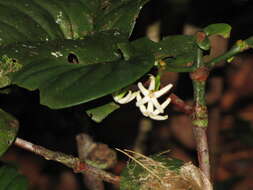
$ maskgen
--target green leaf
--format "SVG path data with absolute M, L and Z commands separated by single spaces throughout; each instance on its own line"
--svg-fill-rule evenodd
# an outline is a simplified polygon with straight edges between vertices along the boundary
M 122 59 L 122 52 L 118 49 L 117 44 L 124 41 L 122 35 L 114 35 L 114 30 L 97 33 L 82 40 L 62 40 L 43 42 L 32 43 L 28 42 L 21 42 L 0 48 L 0 53 L 10 58 L 15 59 L 18 63 L 22 65 L 22 69 L 9 75 L 13 84 L 32 90 L 39 89 L 41 97 L 41 103 L 55 109 L 59 108 L 63 108 L 80 104 L 104 96 L 122 88 L 134 82 L 151 69 L 154 63 L 154 59 L 153 55 L 139 54 L 138 53 L 127 60 Z M 68 57 L 70 53 L 78 59 L 79 64 L 68 63 Z
M 17 120 L 12 116 L 1 109 L 0 110 L 0 147 L 0 156 L 2 156 L 11 145 L 14 141 L 16 137 L 18 131 L 19 125 Z M 1 188 L 1 184 L 0 186 Z
M 181 35 L 176 35 L 172 36 L 169 36 L 165 37 L 162 41 L 158 42 L 154 42 L 146 38 L 143 38 L 135 41 L 130 44 L 136 49 L 136 50 L 145 52 L 149 52 L 154 55 L 156 60 L 167 60 L 165 66 L 168 68 L 178 66 L 180 67 L 189 65 L 189 64 L 194 62 L 196 54 L 198 47 L 193 36 Z
M 24 176 L 19 173 L 18 172 L 16 168 L 12 166 L 8 165 L 3 165 L 5 166 L 0 167 L 0 184 L 1 190 L 27 190 L 28 188 L 28 184 L 27 180 Z
M 209 25 L 202 30 L 206 33 L 207 36 L 216 35 L 220 35 L 224 37 L 224 38 L 228 38 L 230 37 L 230 33 L 232 28 L 230 25 L 223 23 L 216 23 L 218 24 L 213 24 Z
M 149 55 L 139 57 L 135 57 L 127 61 L 123 60 L 119 61 L 96 64 L 90 65 L 69 65 L 62 67 L 55 67 L 55 71 L 60 73 L 48 79 L 44 80 L 40 80 L 41 103 L 48 106 L 52 108 L 61 108 L 75 105 L 87 102 L 101 97 L 109 94 L 126 86 L 131 84 L 137 80 L 152 68 L 154 62 L 154 58 Z M 47 77 L 46 73 L 44 76 L 42 72 L 42 77 Z
M 13 74 L 6 73 L 2 76 L 4 83 L 0 87 L 4 87 L 10 83 L 32 90 L 39 89 L 41 92 L 41 103 L 47 105 L 52 108 L 63 108 L 79 104 L 105 95 L 121 88 L 133 82 L 139 78 L 151 68 L 154 62 L 153 57 L 149 55 L 145 58 L 137 57 L 127 60 L 122 60 L 122 53 L 118 48 L 117 43 L 127 39 L 131 33 L 138 15 L 142 7 L 149 0 L 96 0 L 92 1 L 84 0 L 41 0 L 37 1 L 25 0 L 12 0 L 8 1 L 0 0 L 0 17 L 1 21 L 0 26 L 0 55 L 8 58 L 8 60 L 13 60 L 22 66 L 21 70 Z M 72 59 L 73 63 L 79 62 L 78 65 L 70 64 L 67 59 Z M 114 84 L 113 76 L 117 80 Z M 105 85 L 103 86 L 100 90 L 100 85 Z
M 1 19 L 0 28 L 1 28 L 0 35 L 0 45 L 8 44 L 19 41 L 48 41 L 56 39 L 78 39 L 94 32 L 108 30 L 116 29 L 125 33 L 129 36 L 131 33 L 135 23 L 135 21 L 142 7 L 148 0 L 67 0 L 39 0 L 35 1 L 27 0 L 0 0 L 0 21 Z
M 98 123 L 99 123 L 104 119 L 110 114 L 114 111 L 120 108 L 121 107 L 113 102 L 111 102 L 106 104 L 105 104 L 101 106 L 90 109 L 85 112 L 91 117 L 92 121 L 93 120 Z

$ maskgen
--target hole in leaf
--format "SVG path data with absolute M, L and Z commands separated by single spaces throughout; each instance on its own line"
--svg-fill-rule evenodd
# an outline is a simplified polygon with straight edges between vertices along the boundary
M 69 53 L 68 58 L 68 62 L 72 64 L 79 64 L 79 63 L 78 59 L 76 55 L 72 53 Z

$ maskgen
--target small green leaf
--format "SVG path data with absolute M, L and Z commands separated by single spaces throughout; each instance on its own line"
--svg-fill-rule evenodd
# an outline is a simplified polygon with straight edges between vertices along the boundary
M 26 177 L 25 177 L 19 173 L 18 172 L 16 168 L 12 166 L 8 165 L 3 165 L 5 166 L 0 167 L 0 184 L 1 190 L 27 190 L 28 188 L 28 183 Z
M 202 30 L 206 33 L 207 36 L 216 35 L 220 35 L 224 37 L 224 38 L 228 38 L 230 37 L 230 33 L 232 28 L 230 25 L 223 23 L 216 23 L 218 24 L 213 24 L 209 25 Z
M 121 107 L 113 102 L 111 102 L 106 104 L 105 104 L 101 106 L 90 109 L 85 112 L 90 116 L 92 120 L 98 123 L 99 123 L 104 119 L 110 114 L 114 111 L 120 108 Z
M 15 139 L 18 131 L 19 125 L 17 120 L 12 116 L 1 109 L 0 110 L 0 147 L 0 156 L 2 156 L 11 145 Z M 1 188 L 1 184 L 0 186 Z

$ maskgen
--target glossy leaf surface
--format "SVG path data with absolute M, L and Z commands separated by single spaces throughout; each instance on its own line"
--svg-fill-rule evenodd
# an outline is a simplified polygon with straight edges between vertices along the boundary
M 142 7 L 148 0 L 81 0 L 7 0 L 9 1 L 0 0 L 0 45 L 4 44 L 8 44 L 19 41 L 48 41 L 56 39 L 78 39 L 95 32 L 107 30 L 118 30 L 130 35 L 135 23 L 135 21 Z
M 96 0 L 92 1 L 84 0 L 40 0 L 36 1 L 26 0 L 12 0 L 8 1 L 0 0 L 0 47 L 1 63 L 6 64 L 8 59 L 12 66 L 14 63 L 20 65 L 19 70 L 13 74 L 8 74 L 12 71 L 7 70 L 3 76 L 4 82 L 0 87 L 3 87 L 11 83 L 32 90 L 40 89 L 41 103 L 52 108 L 62 108 L 72 106 L 92 100 L 113 92 L 135 81 L 148 71 L 152 66 L 154 62 L 154 58 L 150 55 L 142 57 L 143 55 L 134 56 L 127 60 L 122 57 L 122 53 L 116 44 L 126 41 L 132 30 L 136 19 L 142 7 L 148 0 Z
M 10 58 L 22 65 L 22 69 L 10 75 L 12 83 L 30 90 L 40 89 L 41 103 L 52 108 L 62 108 L 84 103 L 111 93 L 124 87 L 134 82 L 147 72 L 154 65 L 154 57 L 151 55 L 139 54 L 128 60 L 123 59 L 120 51 L 116 44 L 122 40 L 118 35 L 114 36 L 111 32 L 101 32 L 83 40 L 68 40 L 32 43 L 24 42 L 13 44 L 0 48 L 0 52 Z M 77 57 L 79 65 L 68 61 L 68 57 L 70 53 Z

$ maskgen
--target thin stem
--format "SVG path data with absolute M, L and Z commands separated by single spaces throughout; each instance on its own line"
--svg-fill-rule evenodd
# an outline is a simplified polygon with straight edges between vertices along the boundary
M 181 99 L 179 97 L 172 93 L 169 97 L 170 99 L 171 97 L 171 103 L 174 104 L 174 105 L 178 110 L 183 112 L 188 115 L 191 115 L 193 111 L 193 110 L 192 106 L 188 104 Z
M 206 104 L 205 97 L 205 89 L 206 81 L 208 74 L 205 69 L 203 69 L 204 66 L 202 60 L 203 55 L 202 54 L 202 50 L 199 49 L 197 53 L 197 59 L 196 66 L 197 64 L 197 69 L 195 72 L 191 73 L 191 77 L 193 81 L 194 95 L 194 99 L 195 105 L 194 107 L 192 123 L 193 123 L 193 132 L 195 139 L 197 148 L 198 158 L 200 168 L 209 180 L 210 180 L 210 170 L 209 153 L 207 139 L 206 131 L 208 124 L 208 117 Z
M 216 63 L 219 63 L 221 61 L 227 60 L 232 57 L 239 53 L 244 51 L 250 48 L 252 48 L 252 37 L 246 40 L 242 41 L 243 40 L 239 40 L 234 44 L 230 50 L 223 54 L 203 64 L 206 66 L 210 68 L 210 67 L 214 67 Z
M 206 63 L 204 64 L 208 67 L 214 67 L 215 65 L 215 64 L 228 59 L 232 57 L 240 52 L 240 48 L 236 47 L 238 46 L 233 46 L 230 50 L 223 54 L 213 59 Z
M 83 161 L 76 157 L 59 152 L 54 151 L 50 150 L 38 145 L 36 145 L 32 143 L 19 138 L 17 138 L 15 142 L 15 145 L 23 149 L 27 150 L 43 157 L 47 160 L 51 160 L 59 162 L 64 165 L 71 168 L 77 173 L 91 173 L 96 176 L 100 178 L 100 179 L 109 183 L 118 184 L 119 184 L 120 178 L 120 177 L 104 171 L 87 164 Z

